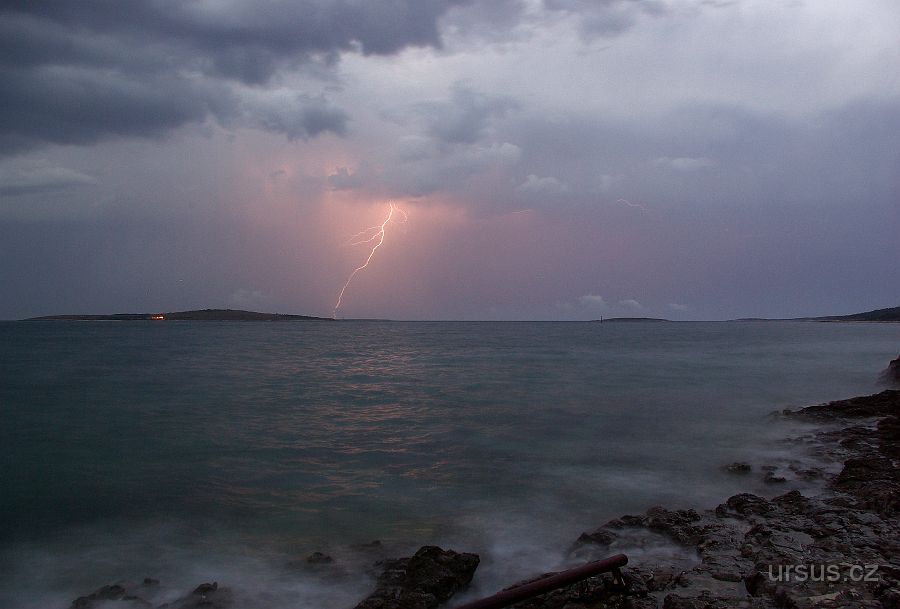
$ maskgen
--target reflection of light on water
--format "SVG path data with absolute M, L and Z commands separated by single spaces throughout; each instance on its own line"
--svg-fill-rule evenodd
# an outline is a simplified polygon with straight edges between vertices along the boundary
M 377 336 L 361 336 L 356 349 L 334 350 L 320 356 L 311 368 L 308 361 L 281 356 L 272 370 L 258 369 L 257 384 L 263 384 L 266 376 L 274 377 L 273 383 L 298 383 L 298 394 L 274 394 L 271 400 L 256 400 L 253 411 L 239 413 L 245 424 L 236 427 L 233 420 L 224 419 L 219 436 L 230 450 L 210 462 L 217 473 L 205 483 L 204 501 L 225 501 L 237 513 L 279 513 L 286 522 L 294 516 L 294 527 L 312 528 L 312 536 L 323 536 L 324 529 L 342 535 L 358 524 L 358 517 L 343 511 L 348 504 L 371 520 L 375 536 L 390 535 L 386 522 L 392 520 L 399 530 L 422 529 L 421 521 L 409 520 L 410 512 L 396 504 L 409 501 L 409 509 L 427 513 L 431 508 L 422 506 L 421 484 L 437 487 L 453 480 L 452 457 L 446 437 L 454 428 L 452 421 L 436 420 L 433 399 L 419 386 L 426 376 L 417 350 Z M 269 402 L 289 400 L 294 407 L 283 408 Z M 315 383 L 307 379 L 311 373 L 318 378 Z
M 719 466 L 733 461 L 770 462 L 769 434 L 785 428 L 764 416 L 772 410 L 864 393 L 899 337 L 894 328 L 797 324 L 680 324 L 628 328 L 607 324 L 415 324 L 346 322 L 341 324 L 167 325 L 150 332 L 140 324 L 67 326 L 64 338 L 18 343 L 41 369 L 0 370 L 0 382 L 38 385 L 51 373 L 61 381 L 42 385 L 46 403 L 10 409 L 21 467 L 39 464 L 53 475 L 39 478 L 51 499 L 90 487 L 76 497 L 93 528 L 41 528 L 40 517 L 22 516 L 13 524 L 47 537 L 68 535 L 63 542 L 35 547 L 26 561 L 24 546 L 0 546 L 0 564 L 18 565 L 14 576 L 0 575 L 0 606 L 60 607 L 108 582 L 129 577 L 186 577 L 185 587 L 213 579 L 259 592 L 252 580 L 272 582 L 277 598 L 292 586 L 314 586 L 285 572 L 284 558 L 379 539 L 405 543 L 396 556 L 429 542 L 484 554 L 480 578 L 489 594 L 536 569 L 554 569 L 578 534 L 624 513 L 639 513 L 658 502 L 670 507 L 709 507 L 754 481 L 727 475 Z M 57 602 L 9 603 L 3 593 L 28 589 L 44 600 L 43 590 L 64 590 Z M 262 551 L 270 572 L 250 566 L 240 575 L 242 557 Z M 190 529 L 171 534 L 141 523 L 180 520 Z M 295 603 L 299 607 L 351 606 L 368 588 L 353 600 Z M 89 396 L 92 406 L 73 418 L 73 386 L 76 406 Z M 773 452 L 796 457 L 796 446 L 776 445 Z M 78 585 L 59 584 L 58 572 L 67 570 Z M 632 551 L 667 551 L 642 542 Z M 111 535 L 117 517 L 131 521 Z M 88 365 L 72 368 L 73 352 Z M 43 515 L 60 507 L 44 502 Z M 310 587 L 297 598 L 314 598 Z

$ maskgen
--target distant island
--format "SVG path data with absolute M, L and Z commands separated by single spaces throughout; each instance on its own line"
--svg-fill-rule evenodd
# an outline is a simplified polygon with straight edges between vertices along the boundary
M 803 317 L 799 318 L 772 319 L 764 318 L 741 318 L 734 321 L 805 321 L 828 322 L 900 322 L 900 307 L 894 307 L 874 310 L 855 314 L 836 316 Z
M 226 309 L 205 309 L 186 311 L 151 313 L 124 313 L 100 315 L 54 315 L 29 318 L 23 321 L 335 321 L 335 318 Z M 791 318 L 741 318 L 730 321 L 803 321 L 826 322 L 900 322 L 900 307 L 893 307 L 849 315 Z M 646 317 L 614 317 L 590 320 L 597 323 L 675 322 L 670 319 Z
M 598 320 L 591 320 L 594 321 L 606 323 L 609 322 L 668 322 L 672 320 L 660 318 L 642 317 L 614 317 L 612 318 L 605 318 Z
M 275 313 L 265 313 L 241 310 L 223 309 L 205 309 L 199 310 L 157 313 L 126 313 L 102 315 L 55 315 L 30 318 L 24 321 L 315 321 L 335 321 L 331 318 Z
M 791 318 L 742 318 L 730 320 L 744 322 L 752 321 L 757 322 L 788 321 L 835 322 L 900 322 L 900 307 L 893 307 L 846 315 Z M 642 317 L 614 317 L 590 320 L 597 323 L 642 322 L 672 322 L 672 320 L 662 318 Z
M 872 321 L 877 322 L 894 321 L 892 322 L 900 321 L 900 307 L 879 309 L 861 313 L 839 316 L 833 316 L 805 318 L 800 319 L 815 321 Z

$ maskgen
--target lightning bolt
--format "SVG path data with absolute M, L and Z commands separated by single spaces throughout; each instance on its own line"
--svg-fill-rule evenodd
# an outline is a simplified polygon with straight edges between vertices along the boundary
M 621 198 L 616 201 L 616 203 L 620 203 L 632 208 L 640 209 L 643 213 L 648 214 L 650 213 L 650 210 L 646 208 L 643 204 L 638 203 L 634 203 L 623 198 Z
M 386 218 L 381 224 L 366 228 L 350 238 L 346 245 L 357 245 L 375 242 L 365 262 L 351 272 L 341 290 L 338 297 L 334 308 L 332 317 L 336 318 L 338 310 L 341 306 L 344 294 L 356 274 L 367 267 L 373 258 L 379 247 L 383 244 L 386 232 L 386 228 L 393 218 L 395 211 L 402 216 L 402 222 L 408 221 L 408 216 L 405 211 L 396 206 L 391 201 L 389 212 Z

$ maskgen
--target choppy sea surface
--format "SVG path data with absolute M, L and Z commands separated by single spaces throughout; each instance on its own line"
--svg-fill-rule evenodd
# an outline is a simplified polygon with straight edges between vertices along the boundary
M 419 323 L 415 322 L 0 322 L 0 607 L 59 608 L 107 583 L 157 578 L 163 582 L 153 602 L 172 600 L 205 580 L 232 586 L 239 607 L 350 608 L 371 588 L 370 551 L 354 546 L 379 539 L 385 552 L 400 554 L 430 543 L 483 555 L 473 594 L 486 593 L 558 564 L 574 538 L 616 516 L 658 504 L 674 507 L 711 507 L 738 490 L 772 494 L 757 478 L 728 475 L 721 466 L 740 459 L 757 465 L 795 451 L 784 423 L 768 415 L 773 411 L 878 391 L 878 372 L 899 353 L 900 324 L 777 322 L 658 323 Z M 303 557 L 318 549 L 339 559 L 331 574 L 305 568 Z

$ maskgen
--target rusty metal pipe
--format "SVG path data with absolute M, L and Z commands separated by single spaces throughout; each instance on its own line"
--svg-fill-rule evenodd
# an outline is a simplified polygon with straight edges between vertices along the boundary
M 517 586 L 497 593 L 492 596 L 484 598 L 458 606 L 454 609 L 500 609 L 508 606 L 577 582 L 598 574 L 612 571 L 619 577 L 618 569 L 627 564 L 628 560 L 624 554 L 619 554 L 607 558 L 591 562 L 581 566 L 557 573 L 551 576 Z

